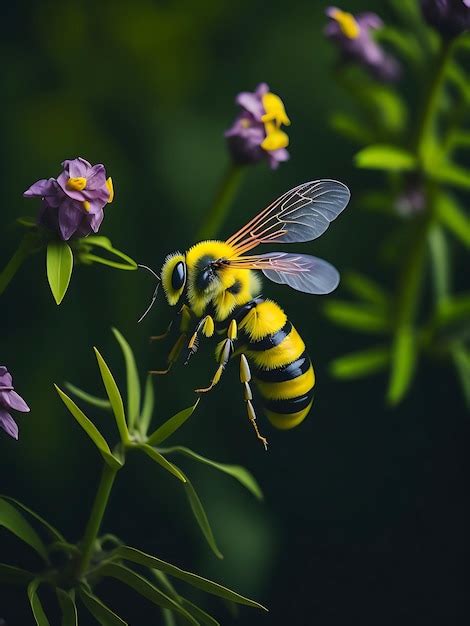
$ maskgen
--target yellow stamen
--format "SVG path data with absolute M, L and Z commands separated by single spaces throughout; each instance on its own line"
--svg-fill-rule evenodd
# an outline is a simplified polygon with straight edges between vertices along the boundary
M 109 196 L 108 203 L 110 203 L 113 201 L 114 197 L 114 191 L 113 182 L 111 177 L 109 177 L 106 181 L 106 186 L 109 192 Z
M 343 34 L 350 39 L 356 39 L 360 34 L 360 29 L 359 25 L 357 21 L 351 13 L 346 12 L 336 9 L 330 13 L 330 17 L 337 21 Z
M 83 201 L 83 206 L 86 211 L 89 212 L 91 208 L 91 205 L 89 201 Z
M 266 137 L 261 144 L 261 148 L 267 151 L 272 151 L 287 147 L 289 143 L 289 138 L 287 134 L 283 131 L 276 127 L 275 123 L 271 122 L 265 124 L 266 133 Z
M 241 126 L 244 128 L 249 128 L 251 125 L 250 120 L 249 120 L 245 118 L 241 120 Z
M 265 123 L 274 121 L 279 128 L 281 124 L 290 125 L 290 121 L 286 113 L 284 105 L 280 97 L 270 92 L 268 92 L 262 96 L 262 102 L 265 112 L 261 119 Z
M 87 179 L 83 177 L 75 177 L 73 178 L 69 178 L 67 181 L 66 185 L 67 189 L 77 191 L 81 191 L 85 189 L 87 183 Z

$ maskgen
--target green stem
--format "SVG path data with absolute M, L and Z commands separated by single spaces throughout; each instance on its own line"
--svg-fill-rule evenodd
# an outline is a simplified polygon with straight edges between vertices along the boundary
M 244 170 L 243 166 L 237 165 L 232 162 L 227 169 L 221 182 L 214 200 L 213 204 L 204 221 L 198 233 L 197 240 L 209 239 L 217 236 L 220 228 L 225 218 L 231 203 L 239 187 Z
M 89 567 L 94 548 L 113 485 L 117 471 L 107 464 L 104 464 L 100 482 L 98 488 L 82 542 L 81 547 L 81 557 L 78 564 L 77 573 L 77 578 L 80 579 Z
M 37 244 L 37 236 L 29 233 L 24 236 L 15 252 L 3 270 L 0 274 L 0 295 L 3 293 L 23 263 L 32 252 Z

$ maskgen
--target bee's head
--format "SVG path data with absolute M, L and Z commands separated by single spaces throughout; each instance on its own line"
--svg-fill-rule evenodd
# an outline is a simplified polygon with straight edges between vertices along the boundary
M 187 268 L 185 256 L 178 252 L 176 252 L 167 256 L 162 267 L 161 274 L 161 280 L 166 298 L 170 306 L 176 305 L 180 299 L 184 291 L 187 280 Z

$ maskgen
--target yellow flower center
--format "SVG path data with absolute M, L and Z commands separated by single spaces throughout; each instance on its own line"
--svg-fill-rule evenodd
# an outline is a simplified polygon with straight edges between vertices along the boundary
M 114 197 L 114 193 L 113 182 L 111 177 L 109 177 L 106 181 L 106 186 L 109 192 L 109 196 L 108 203 L 110 203 L 113 201 Z
M 350 39 L 356 39 L 360 34 L 360 29 L 359 25 L 357 21 L 351 13 L 345 12 L 339 9 L 335 9 L 330 15 L 335 21 L 337 21 L 343 34 Z
M 265 138 L 261 144 L 261 148 L 267 151 L 272 151 L 287 147 L 289 143 L 289 137 L 284 131 L 280 130 L 274 122 L 267 122 L 265 125 L 266 134 Z
M 76 177 L 72 178 L 69 178 L 66 184 L 67 189 L 77 191 L 81 191 L 85 189 L 87 183 L 87 179 L 83 177 Z
M 91 208 L 91 205 L 89 201 L 83 201 L 83 206 L 86 211 L 89 212 Z
M 290 125 L 290 121 L 286 113 L 284 105 L 280 97 L 270 92 L 268 92 L 262 96 L 262 102 L 265 113 L 261 118 L 264 123 L 271 122 L 275 122 L 278 128 L 279 128 L 281 124 Z
M 251 121 L 245 118 L 241 120 L 241 126 L 244 128 L 249 128 L 251 125 Z

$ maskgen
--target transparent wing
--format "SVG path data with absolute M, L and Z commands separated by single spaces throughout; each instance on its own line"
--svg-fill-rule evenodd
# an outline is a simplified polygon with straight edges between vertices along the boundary
M 299 291 L 317 295 L 328 294 L 335 290 L 339 283 L 340 278 L 339 273 L 334 266 L 322 259 L 313 256 L 301 254 L 293 254 L 281 252 L 275 252 L 266 254 L 253 256 L 246 256 L 227 261 L 230 268 L 261 270 L 268 279 L 279 284 L 285 284 Z
M 247 224 L 226 241 L 234 247 L 238 256 L 260 244 L 271 243 L 289 243 L 310 241 L 322 235 L 331 223 L 346 207 L 350 198 L 349 189 L 342 183 L 332 180 L 319 180 L 305 183 L 287 192 L 275 201 Z

